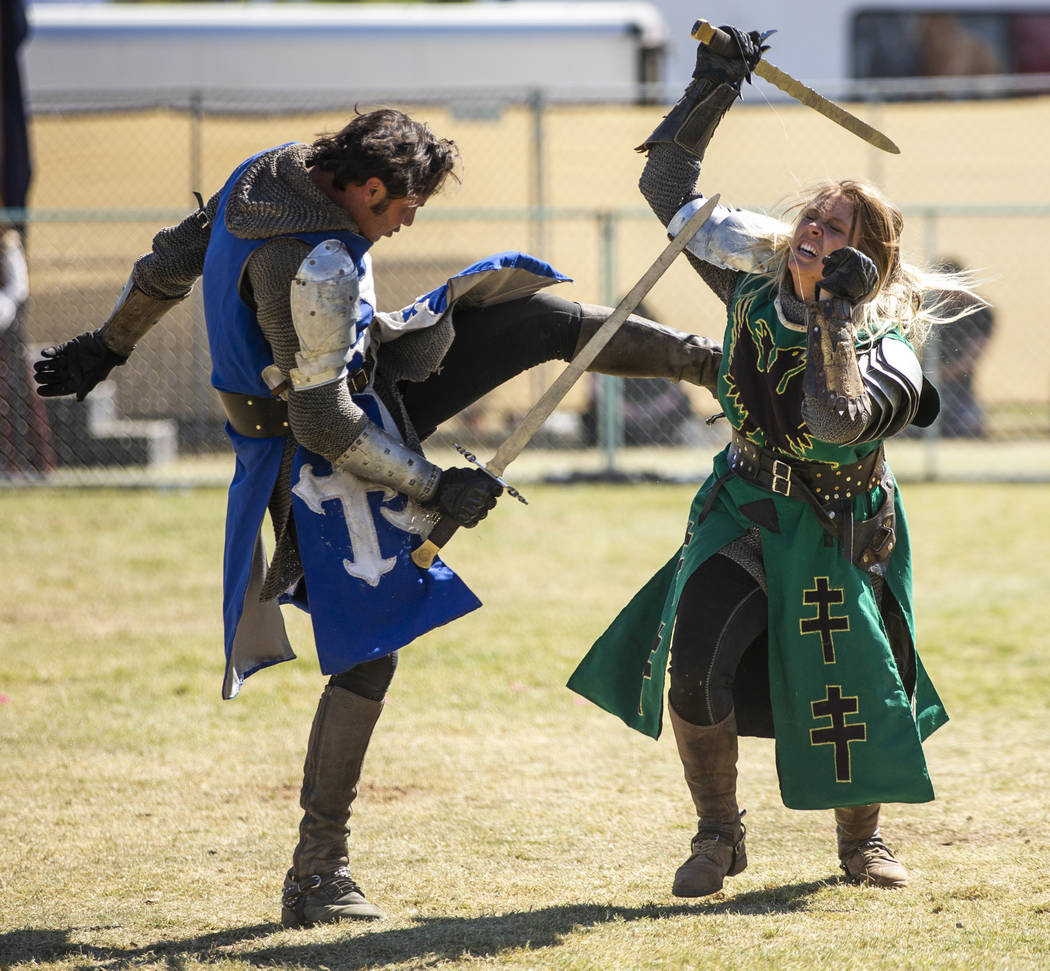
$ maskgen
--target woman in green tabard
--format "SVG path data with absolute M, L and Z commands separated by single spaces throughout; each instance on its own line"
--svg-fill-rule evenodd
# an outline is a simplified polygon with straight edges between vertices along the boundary
M 728 308 L 717 394 L 733 436 L 693 503 L 682 547 L 628 605 L 576 670 L 569 685 L 647 734 L 660 734 L 665 669 L 670 656 L 669 715 L 700 824 L 688 858 L 674 875 L 673 894 L 683 897 L 707 896 L 746 866 L 744 831 L 736 796 L 738 734 L 774 737 L 783 801 L 794 809 L 835 809 L 840 864 L 849 878 L 888 887 L 904 886 L 908 875 L 879 835 L 880 803 L 927 801 L 934 798 L 920 742 L 948 719 L 915 651 L 908 534 L 895 483 L 884 459 L 882 441 L 911 424 L 926 426 L 937 416 L 938 396 L 922 373 L 913 348 L 930 325 L 954 318 L 946 304 L 930 306 L 930 291 L 969 292 L 965 279 L 921 271 L 900 260 L 901 213 L 869 185 L 843 180 L 808 189 L 788 210 L 792 223 L 720 206 L 686 249 L 690 263 Z M 700 44 L 692 83 L 640 149 L 648 154 L 639 188 L 672 235 L 704 201 L 696 189 L 701 160 L 713 133 L 763 52 L 760 35 L 723 27 L 735 39 L 739 57 L 721 57 Z

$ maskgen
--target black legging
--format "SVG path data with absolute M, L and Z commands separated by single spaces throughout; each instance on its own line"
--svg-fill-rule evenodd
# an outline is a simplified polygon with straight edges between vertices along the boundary
M 713 725 L 725 719 L 734 707 L 734 685 L 738 672 L 752 685 L 768 678 L 764 653 L 748 655 L 748 649 L 759 642 L 768 630 L 767 597 L 753 577 L 740 566 L 719 553 L 702 564 L 687 581 L 680 597 L 671 649 L 669 701 L 680 718 L 697 725 Z M 902 610 L 888 586 L 880 585 L 877 591 L 880 615 L 887 631 L 893 656 L 906 694 L 913 698 L 916 679 L 915 654 L 908 625 Z M 749 715 L 754 730 L 745 734 L 772 734 L 772 723 L 752 711 Z
M 547 293 L 538 294 L 484 308 L 464 308 L 455 310 L 455 337 L 438 370 L 422 382 L 401 384 L 400 391 L 408 414 L 421 439 L 428 437 L 438 426 L 513 377 L 543 362 L 571 359 L 580 335 L 581 311 L 578 304 Z M 396 670 L 397 651 L 384 657 L 358 665 L 331 678 L 329 682 L 375 701 L 383 699 Z
M 669 700 L 676 713 L 687 722 L 699 725 L 712 725 L 724 720 L 733 708 L 733 685 L 742 655 L 767 628 L 767 598 L 760 586 L 748 572 L 725 556 L 716 555 L 701 564 L 685 584 L 679 601 L 671 650 Z
M 454 315 L 455 337 L 438 370 L 420 383 L 401 383 L 399 389 L 408 414 L 421 440 L 429 436 L 438 426 L 504 383 L 534 366 L 554 360 L 570 361 L 580 333 L 581 310 L 578 304 L 542 291 L 531 296 L 488 307 L 456 309 Z

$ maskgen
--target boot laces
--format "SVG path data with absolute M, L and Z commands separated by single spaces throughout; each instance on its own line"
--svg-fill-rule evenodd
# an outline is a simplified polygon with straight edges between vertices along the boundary
M 346 896 L 353 893 L 364 896 L 360 887 L 352 877 L 348 868 L 344 865 L 323 879 L 324 886 L 330 888 L 334 898 Z
M 851 853 L 860 853 L 866 861 L 888 861 L 897 862 L 891 850 L 886 844 L 880 834 L 876 833 L 861 842 L 854 847 Z

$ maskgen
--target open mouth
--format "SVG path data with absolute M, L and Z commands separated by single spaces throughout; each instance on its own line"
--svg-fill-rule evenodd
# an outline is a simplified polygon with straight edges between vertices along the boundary
M 817 250 L 810 243 L 803 242 L 796 245 L 796 251 L 797 253 L 809 258 L 816 258 L 818 255 Z

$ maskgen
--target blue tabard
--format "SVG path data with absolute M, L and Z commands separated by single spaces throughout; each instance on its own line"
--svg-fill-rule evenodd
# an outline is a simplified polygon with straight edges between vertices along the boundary
M 481 606 L 477 596 L 437 557 L 427 571 L 419 568 L 409 558 L 430 526 L 419 507 L 404 495 L 333 469 L 325 459 L 299 446 L 292 469 L 292 508 L 305 582 L 279 599 L 310 612 L 321 671 L 330 675 L 395 651 L 420 635 Z M 277 603 L 257 599 L 265 566 L 260 530 L 280 469 L 285 437 L 249 438 L 238 434 L 227 421 L 226 430 L 237 458 L 234 476 L 229 488 L 225 539 L 223 609 L 226 658 L 223 698 L 234 698 L 246 678 L 259 669 L 293 657 Z M 247 260 L 257 248 L 274 237 L 246 240 L 234 236 L 225 228 L 225 211 L 231 188 L 256 155 L 242 164 L 222 188 L 201 279 L 215 388 L 229 392 L 270 396 L 260 374 L 274 359 L 251 308 L 239 296 L 239 281 Z M 519 253 L 502 253 L 467 268 L 399 314 L 382 316 L 397 330 L 435 324 L 462 293 L 472 291 L 500 302 L 566 279 L 544 263 Z M 313 246 L 333 237 L 346 245 L 362 282 L 357 328 L 360 335 L 373 321 L 375 309 L 363 298 L 372 291 L 369 241 L 350 231 L 288 234 Z M 353 398 L 373 422 L 397 438 L 401 433 L 371 388 Z M 359 358 L 350 362 L 351 371 L 361 366 Z

